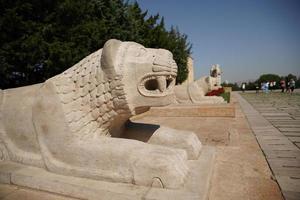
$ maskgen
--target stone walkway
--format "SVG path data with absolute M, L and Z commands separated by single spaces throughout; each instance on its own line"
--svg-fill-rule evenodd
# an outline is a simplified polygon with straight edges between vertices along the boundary
M 300 93 L 296 93 L 292 95 L 278 92 L 274 92 L 268 94 L 242 93 L 243 98 L 238 94 L 236 94 L 240 104 L 260 145 L 273 172 L 280 186 L 285 199 L 292 200 L 300 199 L 300 120 Z

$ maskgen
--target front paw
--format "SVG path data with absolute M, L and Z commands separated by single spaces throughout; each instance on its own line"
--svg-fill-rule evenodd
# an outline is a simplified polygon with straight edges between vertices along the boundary
M 178 149 L 174 149 L 153 145 L 149 145 L 150 148 L 148 150 L 140 152 L 134 163 L 132 164 L 133 172 L 133 179 L 135 184 L 149 186 L 158 187 L 158 186 L 166 188 L 178 188 L 182 186 L 188 173 L 187 158 L 186 152 L 182 150 Z M 158 181 L 161 184 L 157 184 Z
M 160 127 L 152 136 L 148 142 L 150 144 L 154 144 L 172 147 L 175 148 L 182 149 L 186 151 L 188 156 L 188 159 L 197 159 L 200 154 L 202 146 L 202 145 L 197 136 L 193 132 L 187 131 L 178 130 L 166 127 Z

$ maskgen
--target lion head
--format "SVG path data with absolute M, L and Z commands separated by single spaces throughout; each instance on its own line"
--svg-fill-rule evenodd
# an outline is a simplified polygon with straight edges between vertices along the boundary
M 105 43 L 103 48 L 89 55 L 73 66 L 64 72 L 50 79 L 56 86 L 56 90 L 62 102 L 64 113 L 66 113 L 66 118 L 72 131 L 80 133 L 98 132 L 102 134 L 111 134 L 108 132 L 120 132 L 118 131 L 107 131 L 113 127 L 120 127 L 130 116 L 144 112 L 149 108 L 153 106 L 162 106 L 170 104 L 174 99 L 173 89 L 177 72 L 177 66 L 169 51 L 162 49 L 150 49 L 134 42 L 122 42 L 118 40 L 112 39 Z
M 136 114 L 145 109 L 154 106 L 164 106 L 170 104 L 174 99 L 174 95 L 173 90 L 177 73 L 177 66 L 170 51 L 163 49 L 155 49 L 147 48 L 135 42 L 123 42 L 112 39 L 107 42 L 104 46 L 101 59 L 101 66 L 103 70 L 110 79 L 114 79 L 117 76 L 121 76 L 122 83 L 126 99 L 128 106 L 132 113 Z

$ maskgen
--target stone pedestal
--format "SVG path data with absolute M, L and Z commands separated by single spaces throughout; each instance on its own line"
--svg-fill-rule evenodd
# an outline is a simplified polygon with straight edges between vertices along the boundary
M 190 160 L 188 164 L 190 171 L 185 182 L 184 187 L 176 190 L 172 189 L 138 186 L 133 184 L 117 183 L 103 181 L 99 181 L 83 178 L 67 176 L 51 173 L 43 169 L 19 164 L 13 162 L 5 161 L 0 162 L 0 183 L 11 184 L 49 192 L 68 196 L 78 198 L 87 199 L 120 200 L 136 200 L 140 199 L 147 200 L 163 200 L 167 199 L 178 200 L 183 200 L 187 199 L 192 200 L 202 200 L 207 199 L 208 195 L 210 179 L 212 174 L 215 157 L 215 147 L 204 146 L 201 154 L 198 160 Z
M 149 116 L 170 117 L 227 117 L 234 118 L 235 116 L 235 106 L 232 102 L 228 104 L 199 104 L 174 104 L 164 107 L 153 107 L 147 112 L 141 115 L 135 117 L 138 118 L 146 115 Z
M 232 87 L 222 87 L 224 88 L 224 92 L 232 92 Z

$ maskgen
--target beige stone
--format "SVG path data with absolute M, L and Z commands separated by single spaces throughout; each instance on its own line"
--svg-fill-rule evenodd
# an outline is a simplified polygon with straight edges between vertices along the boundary
M 187 60 L 188 75 L 187 79 L 181 84 L 185 84 L 186 85 L 191 83 L 194 82 L 194 62 L 192 57 L 188 57 Z
M 221 71 L 219 65 L 212 65 L 209 76 L 206 76 L 188 84 L 176 85 L 174 89 L 175 94 L 176 98 L 176 103 L 183 104 L 188 104 L 192 103 L 197 104 L 216 104 L 225 103 L 224 99 L 222 97 L 214 96 L 204 96 L 209 92 L 221 88 Z
M 150 135 L 150 140 L 145 142 L 123 138 L 124 128 L 128 120 L 132 116 L 145 111 L 152 106 L 164 106 L 170 104 L 174 98 L 173 89 L 177 72 L 177 66 L 169 51 L 162 49 L 150 49 L 133 42 L 123 42 L 116 40 L 108 40 L 103 48 L 93 53 L 62 73 L 55 76 L 40 84 L 18 88 L 0 91 L 1 106 L 0 111 L 0 145 L 3 155 L 7 152 L 9 160 L 25 165 L 43 168 L 53 173 L 87 178 L 96 180 L 126 183 L 147 186 L 154 186 L 174 189 L 183 187 L 186 177 L 189 172 L 188 160 L 197 159 L 201 149 L 201 143 L 192 132 L 181 131 L 163 128 L 157 130 Z M 141 132 L 146 131 L 149 126 L 145 126 Z M 157 177 L 162 183 L 157 185 Z
M 9 174 L 11 183 L 20 186 L 58 194 L 76 198 L 96 200 L 100 199 L 117 200 L 123 200 L 160 199 L 158 200 L 172 199 L 176 200 L 191 199 L 199 200 L 203 199 L 207 199 L 209 188 L 210 179 L 213 171 L 213 166 L 215 158 L 215 147 L 204 146 L 201 155 L 198 160 L 189 160 L 187 164 L 190 169 L 190 173 L 186 177 L 185 183 L 182 187 L 175 190 L 171 189 L 162 188 L 163 185 L 160 178 L 155 177 L 152 186 L 145 187 L 129 183 L 112 182 L 95 180 L 83 178 L 62 175 L 51 173 L 41 168 L 27 166 L 7 161 L 0 162 L 0 176 L 2 173 Z M 39 197 L 39 199 L 46 199 L 50 195 L 39 192 L 33 193 L 27 190 L 21 193 L 33 199 Z M 12 197 L 20 197 L 20 192 L 8 190 L 12 192 Z
M 152 116 L 167 117 L 229 117 L 234 118 L 235 116 L 235 105 L 233 104 L 200 104 L 202 105 L 194 104 L 173 104 L 168 106 L 162 107 L 152 107 L 149 111 L 142 115 Z M 135 117 L 138 117 L 136 118 L 143 116 L 141 115 Z
M 38 191 L 36 191 L 25 189 L 19 189 L 5 196 L 2 200 L 72 200 L 71 198 L 60 196 L 44 192 L 42 193 Z
M 2 199 L 7 196 L 14 192 L 18 189 L 16 186 L 6 185 L 8 184 L 0 184 L 0 198 Z

